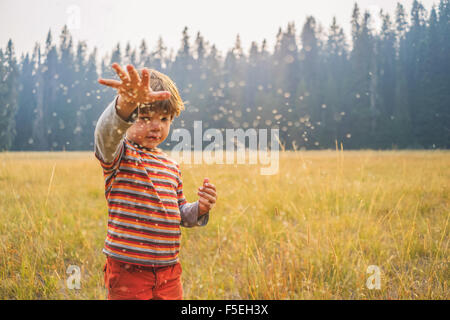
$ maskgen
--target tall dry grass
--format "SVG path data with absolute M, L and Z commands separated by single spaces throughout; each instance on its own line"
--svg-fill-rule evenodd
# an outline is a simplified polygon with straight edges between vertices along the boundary
M 278 175 L 262 176 L 257 165 L 181 165 L 184 179 L 184 191 L 188 201 L 196 201 L 196 190 L 206 176 L 217 186 L 219 200 L 211 215 L 209 224 L 204 228 L 183 229 L 181 260 L 183 267 L 184 296 L 188 299 L 448 299 L 449 212 L 450 152 L 444 151 L 311 151 L 281 152 Z M 7 153 L 0 153 L 0 299 L 105 299 L 102 268 L 105 258 L 101 252 L 106 233 L 107 211 L 101 168 L 91 152 L 31 153 Z M 81 290 L 69 290 L 66 284 L 68 265 L 78 265 L 81 269 Z M 366 287 L 368 265 L 377 265 L 381 271 L 381 290 L 371 290 Z

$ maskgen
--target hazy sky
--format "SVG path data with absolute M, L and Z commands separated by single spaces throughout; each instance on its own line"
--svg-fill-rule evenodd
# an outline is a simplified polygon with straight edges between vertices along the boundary
M 17 57 L 23 52 L 32 52 L 35 42 L 39 42 L 43 48 L 49 28 L 51 29 L 54 43 L 59 43 L 59 36 L 63 25 L 67 24 L 75 41 L 86 39 L 90 53 L 95 45 L 100 51 L 100 57 L 107 53 L 120 41 L 123 49 L 128 40 L 134 46 L 138 47 L 142 39 L 146 40 L 148 46 L 153 49 L 160 34 L 167 46 L 177 51 L 180 46 L 182 29 L 188 26 L 192 44 L 198 31 L 212 44 L 216 45 L 223 55 L 234 45 L 237 33 L 241 38 L 242 45 L 247 52 L 252 40 L 260 44 L 263 39 L 267 39 L 270 51 L 273 49 L 276 34 L 280 26 L 285 29 L 288 22 L 293 21 L 299 34 L 307 16 L 312 15 L 327 30 L 334 16 L 350 37 L 350 19 L 355 0 L 228 0 L 146 0 L 74 0 L 70 1 L 56 0 L 0 0 L 0 47 L 4 49 L 9 38 L 13 39 Z M 375 13 L 381 8 L 394 15 L 397 2 L 401 2 L 409 13 L 413 0 L 358 0 L 361 11 L 368 10 Z M 438 5 L 439 0 L 422 0 L 421 2 L 429 12 L 433 4 Z

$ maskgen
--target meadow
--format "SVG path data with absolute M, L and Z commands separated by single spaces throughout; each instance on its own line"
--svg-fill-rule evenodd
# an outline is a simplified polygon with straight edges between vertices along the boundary
M 449 299 L 449 207 L 450 152 L 441 150 L 427 151 L 349 151 L 338 148 L 337 150 L 281 152 L 278 174 L 269 176 L 260 175 L 260 166 L 247 164 L 233 165 L 181 165 L 185 196 L 189 202 L 196 201 L 196 190 L 206 176 L 217 186 L 218 200 L 207 226 L 201 228 L 183 229 L 181 256 L 185 299 Z M 106 291 L 103 285 L 103 267 L 106 257 L 101 253 L 106 233 L 107 211 L 102 170 L 92 152 L 2 152 L 0 159 L 0 299 L 106 299 Z M 80 266 L 81 289 L 69 289 L 67 282 L 69 265 Z M 380 289 L 369 289 L 366 283 L 371 274 L 367 272 L 370 265 L 378 266 L 380 273 Z

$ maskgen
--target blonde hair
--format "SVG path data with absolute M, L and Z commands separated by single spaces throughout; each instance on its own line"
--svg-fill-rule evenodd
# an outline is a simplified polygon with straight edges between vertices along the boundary
M 139 110 L 150 108 L 150 110 L 155 111 L 160 111 L 164 113 L 168 113 L 173 118 L 180 115 L 181 111 L 185 109 L 184 104 L 181 98 L 178 90 L 174 82 L 166 75 L 156 70 L 148 68 L 142 68 L 138 70 L 142 78 L 142 70 L 147 69 L 150 74 L 150 86 L 153 91 L 168 91 L 172 94 L 169 99 L 165 100 L 156 101 L 150 104 L 146 104 L 142 105 L 133 112 L 133 116 L 137 117 Z

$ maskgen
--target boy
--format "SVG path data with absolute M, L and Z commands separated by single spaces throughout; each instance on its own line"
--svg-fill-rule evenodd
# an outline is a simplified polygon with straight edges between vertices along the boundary
M 216 201 L 216 187 L 205 178 L 203 186 L 198 189 L 199 200 L 188 204 L 183 194 L 180 166 L 157 147 L 168 135 L 173 118 L 179 115 L 184 106 L 177 89 L 172 81 L 165 75 L 154 70 L 141 69 L 141 76 L 131 64 L 127 66 L 128 74 L 116 62 L 112 66 L 120 77 L 121 81 L 99 78 L 98 83 L 117 89 L 118 95 L 100 116 L 95 129 L 95 155 L 102 166 L 105 178 L 105 194 L 108 204 L 108 228 L 103 252 L 107 257 L 104 269 L 104 279 L 108 294 L 108 299 L 182 299 L 181 266 L 178 257 L 180 246 L 180 225 L 187 227 L 202 226 L 207 224 L 210 211 Z

